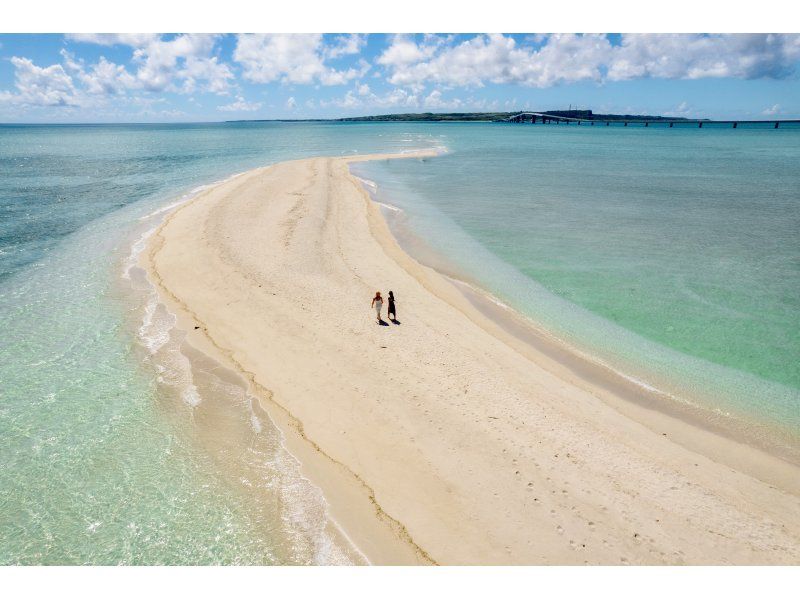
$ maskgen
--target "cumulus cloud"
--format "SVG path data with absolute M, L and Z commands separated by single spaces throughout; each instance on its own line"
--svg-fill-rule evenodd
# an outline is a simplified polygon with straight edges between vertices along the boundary
M 143 46 L 155 41 L 159 38 L 159 34 L 149 33 L 72 33 L 66 34 L 66 38 L 73 41 L 110 46 L 116 45 Z
M 392 35 L 388 48 L 377 58 L 377 63 L 395 69 L 401 69 L 428 59 L 432 57 L 436 51 L 442 44 L 432 40 L 429 38 L 421 44 L 417 44 L 414 40 L 412 36 L 405 34 Z
M 228 93 L 232 80 L 236 79 L 228 65 L 220 62 L 217 57 L 192 57 L 186 59 L 183 68 L 177 71 L 176 77 L 184 80 L 180 90 L 184 93 L 193 93 L 197 91 L 205 91 L 221 95 Z
M 303 84 L 341 85 L 366 73 L 370 65 L 362 61 L 357 69 L 352 67 L 345 70 L 339 70 L 325 65 L 325 59 L 330 56 L 332 51 L 338 56 L 348 52 L 360 42 L 347 41 L 333 46 L 339 50 L 326 51 L 322 34 L 239 34 L 234 52 L 234 60 L 242 65 L 244 78 L 255 83 L 268 83 L 279 80 L 286 83 Z
M 332 106 L 349 110 L 355 109 L 408 110 L 424 109 L 429 110 L 497 110 L 499 105 L 497 100 L 478 99 L 470 98 L 465 100 L 457 97 L 446 97 L 442 90 L 436 88 L 426 95 L 399 87 L 377 94 L 368 90 L 363 90 L 363 85 L 356 85 L 354 89 L 348 91 L 341 98 L 325 101 L 319 101 L 322 108 Z
M 332 104 L 338 106 L 338 107 L 347 109 L 362 106 L 363 104 L 362 100 L 358 99 L 352 91 L 348 91 L 343 98 L 337 100 L 333 100 Z M 321 105 L 325 105 L 322 101 Z
M 134 62 L 140 65 L 136 74 L 136 79 L 143 88 L 150 91 L 159 91 L 177 89 L 192 93 L 196 90 L 198 81 L 204 81 L 209 92 L 222 93 L 228 89 L 228 80 L 234 77 L 227 65 L 218 62 L 217 58 L 210 56 L 217 36 L 204 34 L 184 34 L 169 40 L 157 39 L 135 49 L 133 55 Z M 182 80 L 182 88 L 173 84 L 174 79 Z
M 217 110 L 227 112 L 249 112 L 258 110 L 262 106 L 262 102 L 248 102 L 241 96 L 237 96 L 235 101 L 231 103 L 217 107 Z
M 693 114 L 693 110 L 686 101 L 682 101 L 678 106 L 671 110 L 666 111 L 662 114 L 665 116 L 680 117 L 689 117 Z M 626 110 L 626 113 L 637 112 L 637 110 L 630 108 Z
M 800 61 L 800 34 L 624 34 L 618 38 L 600 34 L 559 34 L 516 37 L 500 34 L 458 35 L 393 35 L 386 38 L 385 47 L 370 65 L 362 56 L 369 38 L 360 34 L 325 36 L 318 34 L 244 34 L 236 36 L 232 62 L 222 58 L 220 36 L 209 34 L 69 34 L 59 63 L 41 67 L 22 55 L 11 59 L 15 73 L 13 87 L 0 93 L 0 101 L 17 106 L 101 106 L 109 103 L 104 97 L 120 96 L 130 103 L 140 97 L 153 97 L 164 92 L 190 94 L 211 93 L 236 97 L 218 109 L 226 112 L 259 110 L 261 103 L 245 101 L 240 83 L 327 86 L 347 86 L 338 99 L 310 101 L 298 89 L 286 103 L 288 110 L 303 106 L 335 106 L 347 109 L 365 108 L 430 109 L 496 109 L 499 103 L 454 96 L 454 90 L 475 90 L 491 84 L 541 88 L 577 82 L 602 83 L 646 78 L 689 79 L 724 77 L 742 79 L 769 78 L 779 79 L 794 76 Z M 105 56 L 85 61 L 72 52 L 85 44 L 114 48 L 113 57 L 120 55 L 119 46 L 130 48 L 130 59 L 119 65 Z M 690 113 L 689 106 L 677 106 L 670 114 Z M 779 105 L 763 110 L 768 117 L 780 113 Z M 370 73 L 369 84 L 363 79 Z
M 117 93 L 129 89 L 138 89 L 155 92 L 166 91 L 185 93 L 204 91 L 220 94 L 228 93 L 231 83 L 235 78 L 229 66 L 212 54 L 218 36 L 206 34 L 183 34 L 167 40 L 156 34 L 68 34 L 68 40 L 103 45 L 124 45 L 132 47 L 132 65 L 136 67 L 135 72 L 129 72 L 126 67 L 111 62 L 102 57 L 97 64 L 86 67 L 65 54 L 65 63 L 78 73 L 78 79 L 85 85 L 90 93 Z
M 30 59 L 12 56 L 11 61 L 15 69 L 15 83 L 16 93 L 10 92 L 0 92 L 0 101 L 27 106 L 80 106 L 85 104 L 86 100 L 75 87 L 72 77 L 68 74 L 60 64 L 56 64 L 46 67 L 40 67 L 34 64 Z
M 758 34 L 718 34 L 712 35 L 690 34 L 628 34 L 623 36 L 621 45 L 614 50 L 608 69 L 608 77 L 611 81 L 647 77 L 678 79 L 695 79 L 711 77 L 756 78 L 782 78 L 792 73 L 800 56 L 800 35 Z
M 440 43 L 429 39 L 419 44 L 407 37 L 395 37 L 390 46 L 378 59 L 378 63 L 386 66 L 390 71 L 388 79 L 391 84 L 414 88 L 433 83 L 457 87 L 482 87 L 487 82 L 505 84 L 514 83 L 532 86 L 543 87 L 562 82 L 589 79 L 599 80 L 602 74 L 600 68 L 608 58 L 611 48 L 609 40 L 603 35 L 552 35 L 541 49 L 520 46 L 514 38 L 500 34 L 478 35 L 457 44 Z
M 349 34 L 336 37 L 331 45 L 326 47 L 325 52 L 325 56 L 330 59 L 336 59 L 342 56 L 351 55 L 360 53 L 363 48 L 366 44 L 367 38 L 367 34 Z
M 433 90 L 428 96 L 424 98 L 423 102 L 424 108 L 437 109 L 457 109 L 461 107 L 463 103 L 460 99 L 456 98 L 445 100 L 441 91 L 439 90 Z
M 773 116 L 777 115 L 781 113 L 781 107 L 779 104 L 775 104 L 770 107 L 763 110 L 761 114 L 768 116 Z
M 421 104 L 418 94 L 401 88 L 395 88 L 382 94 L 376 94 L 368 90 L 364 93 L 359 93 L 363 86 L 356 86 L 356 90 L 348 90 L 345 95 L 341 98 L 326 101 L 321 99 L 320 106 L 324 107 L 331 106 L 347 109 L 359 108 L 367 106 L 383 108 L 392 108 L 396 107 L 411 108 L 418 108 Z
M 126 70 L 124 66 L 115 64 L 101 57 L 97 63 L 87 68 L 83 61 L 75 59 L 72 54 L 62 49 L 61 53 L 65 68 L 71 73 L 83 84 L 87 93 L 98 95 L 113 95 L 121 93 L 136 86 L 135 78 Z
M 793 73 L 800 58 L 800 34 L 624 34 L 619 45 L 613 45 L 606 34 L 554 34 L 531 45 L 520 44 L 512 37 L 500 34 L 477 35 L 457 43 L 427 36 L 418 42 L 409 36 L 395 36 L 376 62 L 387 69 L 388 81 L 392 84 L 418 90 L 430 83 L 456 87 L 481 87 L 488 83 L 543 87 L 579 81 L 611 81 L 648 77 L 683 79 L 694 79 L 708 77 L 781 78 Z

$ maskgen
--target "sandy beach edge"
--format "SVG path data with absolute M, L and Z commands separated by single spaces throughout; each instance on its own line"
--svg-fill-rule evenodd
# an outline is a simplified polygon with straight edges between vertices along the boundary
M 159 300 L 176 319 L 175 327 L 181 331 L 197 330 L 202 333 L 183 340 L 195 351 L 237 373 L 249 392 L 259 403 L 255 406 L 281 431 L 285 447 L 300 463 L 303 474 L 323 491 L 328 507 L 331 526 L 328 531 L 344 553 L 350 555 L 354 563 L 381 565 L 438 565 L 411 537 L 401 523 L 386 514 L 376 500 L 372 489 L 346 466 L 325 453 L 304 431 L 302 422 L 273 398 L 273 392 L 256 381 L 252 373 L 244 369 L 228 349 L 220 347 L 208 333 L 206 326 L 186 304 L 169 291 L 153 262 L 153 257 L 163 245 L 164 240 L 159 234 L 179 211 L 217 189 L 238 179 L 245 178 L 276 165 L 272 164 L 241 172 L 209 185 L 189 200 L 169 207 L 162 221 L 148 237 L 145 249 L 139 255 L 137 263 L 156 290 Z M 393 154 L 351 156 L 348 160 L 432 158 L 440 154 L 434 150 L 419 150 Z
M 764 480 L 780 480 L 785 472 L 781 462 L 787 462 L 792 466 L 800 466 L 800 442 L 786 438 L 784 429 L 776 431 L 770 424 L 735 417 L 703 407 L 702 401 L 673 396 L 641 380 L 627 375 L 608 363 L 556 336 L 533 320 L 500 300 L 474 280 L 464 275 L 445 257 L 440 255 L 397 218 L 396 208 L 380 203 L 370 182 L 356 177 L 364 182 L 369 196 L 383 208 L 382 215 L 387 222 L 392 238 L 413 261 L 435 272 L 455 287 L 470 304 L 466 309 L 473 318 L 479 312 L 475 321 L 489 332 L 541 364 L 545 364 L 560 376 L 572 376 L 569 382 L 590 388 L 610 404 L 638 421 L 645 422 L 654 430 L 676 425 L 675 438 L 701 453 L 713 453 L 716 458 Z M 770 457 L 766 463 L 758 459 L 753 463 L 746 455 L 754 449 Z M 719 446 L 706 446 L 707 432 L 726 441 Z M 800 491 L 800 485 L 792 485 L 793 491 Z M 778 436 L 781 441 L 773 441 L 772 436 Z M 777 470 L 773 471 L 772 463 L 778 464 Z M 743 446 L 746 450 L 743 456 L 740 451 Z
M 421 240 L 407 239 L 407 244 L 398 239 L 399 231 L 393 230 L 364 180 L 356 175 L 351 175 L 363 185 L 366 196 L 372 233 L 392 258 L 420 281 L 425 281 L 426 288 L 458 309 L 487 332 L 571 384 L 584 388 L 627 416 L 697 452 L 770 483 L 800 494 L 800 479 L 790 475 L 795 471 L 800 473 L 800 453 L 798 448 L 760 442 L 722 418 L 712 419 L 713 412 L 693 404 L 684 403 L 626 377 L 600 361 L 592 359 L 582 351 L 555 337 L 529 318 L 500 302 L 489 292 L 449 268 L 441 269 L 435 264 L 442 256 L 434 256 L 431 266 L 423 261 L 432 250 L 427 247 L 421 249 L 419 258 L 412 246 Z M 367 160 L 381 158 L 368 155 Z
M 225 182 L 206 191 L 168 215 L 151 239 L 141 261 L 164 303 L 178 318 L 178 327 L 189 331 L 198 325 L 203 334 L 189 337 L 192 346 L 238 370 L 248 381 L 252 392 L 285 435 L 287 447 L 301 462 L 310 478 L 322 488 L 331 506 L 331 516 L 373 563 L 435 563 L 436 559 L 417 543 L 402 521 L 385 512 L 369 484 L 348 465 L 331 456 L 312 438 L 306 434 L 302 420 L 273 396 L 273 392 L 242 364 L 231 348 L 220 345 L 208 329 L 208 324 L 182 299 L 172 292 L 162 276 L 156 263 L 156 256 L 164 247 L 163 231 L 179 213 L 230 182 Z M 346 175 L 360 191 L 371 235 L 390 258 L 429 292 L 452 307 L 481 329 L 568 384 L 582 389 L 601 399 L 606 405 L 689 450 L 766 482 L 794 495 L 800 494 L 796 467 L 764 452 L 622 396 L 611 388 L 581 376 L 575 370 L 514 335 L 483 311 L 450 280 L 413 259 L 399 245 L 377 206 L 346 167 Z M 360 160 L 433 157 L 432 153 L 339 157 L 330 159 L 346 164 Z M 236 186 L 270 168 L 252 170 L 236 178 Z

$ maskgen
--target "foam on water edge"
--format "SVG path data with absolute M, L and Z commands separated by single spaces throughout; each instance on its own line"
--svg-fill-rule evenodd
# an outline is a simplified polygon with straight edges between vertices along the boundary
M 210 387 L 207 380 L 200 389 L 195 371 L 197 360 L 187 356 L 182 333 L 177 327 L 177 319 L 160 300 L 157 290 L 138 263 L 149 239 L 169 214 L 196 197 L 199 193 L 243 174 L 239 173 L 219 182 L 195 188 L 180 199 L 163 206 L 138 219 L 147 227 L 130 245 L 130 251 L 123 261 L 120 278 L 130 283 L 140 298 L 141 319 L 135 336 L 146 352 L 145 358 L 155 373 L 155 380 L 162 387 L 172 389 L 193 413 L 206 399 L 213 402 L 224 394 L 247 410 L 247 423 L 254 437 L 276 437 L 279 448 L 272 453 L 264 453 L 252 448 L 246 450 L 247 471 L 261 474 L 257 479 L 243 475 L 238 480 L 244 487 L 266 489 L 280 497 L 282 532 L 288 535 L 292 562 L 307 562 L 319 565 L 348 565 L 360 563 L 369 564 L 369 560 L 352 542 L 337 522 L 330 517 L 327 503 L 321 490 L 302 474 L 300 463 L 286 448 L 282 432 L 263 410 L 256 408 L 258 401 L 243 385 L 224 381 L 208 371 L 203 374 L 204 379 L 210 375 L 215 379 Z M 146 284 L 137 288 L 133 278 Z M 210 369 L 227 369 L 219 363 Z M 308 542 L 312 547 L 309 555 Z

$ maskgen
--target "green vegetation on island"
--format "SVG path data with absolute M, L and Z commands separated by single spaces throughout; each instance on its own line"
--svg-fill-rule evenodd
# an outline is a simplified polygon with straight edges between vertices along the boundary
M 412 113 L 388 114 L 338 118 L 332 119 L 264 119 L 238 120 L 233 122 L 384 122 L 501 122 L 522 113 L 533 113 L 565 119 L 616 121 L 681 121 L 691 120 L 686 118 L 645 115 L 595 114 L 590 110 L 571 110 L 534 111 L 492 112 Z
M 555 117 L 590 120 L 617 121 L 627 120 L 648 121 L 659 121 L 663 120 L 676 121 L 684 121 L 686 118 L 645 115 L 594 114 L 591 110 L 569 110 L 533 111 L 527 111 L 501 112 L 475 112 L 453 113 L 417 113 L 391 114 L 341 118 L 333 120 L 344 122 L 399 122 L 418 121 L 427 122 L 450 121 L 471 121 L 500 122 L 519 114 L 534 112 Z

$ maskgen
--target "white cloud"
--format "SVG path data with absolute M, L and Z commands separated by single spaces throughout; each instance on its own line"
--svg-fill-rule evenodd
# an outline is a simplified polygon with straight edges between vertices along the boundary
M 321 107 L 333 106 L 350 110 L 359 108 L 363 109 L 368 108 L 388 109 L 397 108 L 409 110 L 422 108 L 431 109 L 457 109 L 465 107 L 466 103 L 458 98 L 445 99 L 441 90 L 435 89 L 424 97 L 417 93 L 403 88 L 398 87 L 381 94 L 373 93 L 366 84 L 357 84 L 354 89 L 348 91 L 340 98 L 320 102 Z
M 346 108 L 352 108 L 363 105 L 362 104 L 361 100 L 357 99 L 352 91 L 348 91 L 344 97 L 336 103 L 339 107 Z
M 433 90 L 428 96 L 424 98 L 423 103 L 424 107 L 432 109 L 457 109 L 461 107 L 463 103 L 460 99 L 456 98 L 449 100 L 443 99 L 441 90 Z
M 476 99 L 471 97 L 465 101 L 463 105 L 465 109 L 467 108 L 473 111 L 495 111 L 499 110 L 500 104 L 499 100 L 495 99 L 489 100 L 485 98 Z
M 383 107 L 400 107 L 415 108 L 419 106 L 419 101 L 418 96 L 414 93 L 410 93 L 403 89 L 397 88 L 381 96 L 372 95 L 371 98 L 374 104 Z
M 82 83 L 87 93 L 95 95 L 113 95 L 122 93 L 137 86 L 136 78 L 127 71 L 124 66 L 113 63 L 101 56 L 98 62 L 87 68 L 83 60 L 77 59 L 70 53 L 63 48 L 60 52 L 65 67 L 78 81 Z
M 440 45 L 435 43 L 431 44 L 417 44 L 410 35 L 404 34 L 400 34 L 392 37 L 389 47 L 378 57 L 377 62 L 382 65 L 396 69 L 401 69 L 422 61 L 432 57 Z
M 187 57 L 184 68 L 177 72 L 177 77 L 184 79 L 181 91 L 185 93 L 193 93 L 199 89 L 217 94 L 226 94 L 230 88 L 231 80 L 235 79 L 234 75 L 227 64 L 219 62 L 217 57 Z M 200 86 L 198 82 L 205 82 Z
M 350 109 L 366 107 L 391 108 L 395 107 L 412 108 L 417 108 L 421 105 L 418 95 L 401 88 L 395 88 L 381 95 L 369 92 L 364 95 L 358 95 L 358 85 L 355 93 L 353 90 L 348 90 L 344 96 L 340 98 L 328 101 L 320 101 L 320 106 L 325 107 L 330 106 L 334 106 L 346 109 Z
M 216 110 L 230 112 L 249 112 L 258 110 L 262 106 L 262 102 L 248 102 L 241 96 L 237 96 L 235 101 L 226 105 L 218 106 Z
M 232 63 L 222 60 L 218 35 L 202 34 L 163 35 L 148 34 L 69 34 L 66 49 L 86 50 L 79 44 L 93 44 L 107 48 L 116 47 L 112 56 L 119 56 L 121 45 L 130 48 L 130 61 L 118 64 L 103 56 L 88 62 L 63 49 L 61 63 L 38 67 L 29 57 L 11 58 L 15 71 L 14 87 L 0 93 L 0 99 L 10 110 L 23 111 L 28 106 L 102 107 L 111 104 L 105 96 L 123 96 L 128 103 L 165 92 L 191 94 L 211 93 L 237 95 L 219 111 L 254 111 L 263 104 L 244 100 L 234 69 L 248 82 L 264 84 L 347 86 L 348 91 L 333 100 L 317 101 L 316 106 L 336 106 L 347 109 L 382 108 L 447 110 L 470 109 L 496 109 L 502 102 L 453 96 L 455 88 L 477 89 L 492 84 L 544 87 L 581 81 L 604 82 L 646 78 L 689 79 L 724 77 L 743 79 L 788 77 L 794 74 L 800 61 L 800 34 L 623 34 L 618 45 L 605 35 L 558 34 L 529 36 L 519 39 L 500 34 L 465 36 L 423 35 L 389 35 L 368 84 L 364 82 L 372 67 L 361 55 L 367 43 L 367 35 L 351 34 L 324 37 L 319 34 L 252 34 L 236 36 Z M 293 89 L 285 107 L 308 106 L 307 96 Z M 665 115 L 690 115 L 697 111 L 684 103 Z M 777 104 L 762 111 L 767 117 L 782 113 Z
M 648 77 L 694 79 L 706 77 L 756 78 L 761 77 L 782 78 L 793 72 L 800 57 L 800 34 L 624 34 L 620 46 L 613 46 L 606 35 L 554 34 L 534 45 L 519 44 L 513 37 L 498 34 L 479 35 L 458 43 L 428 36 L 420 44 L 408 36 L 395 36 L 377 62 L 387 69 L 389 83 L 419 91 L 429 83 L 457 87 L 481 87 L 488 83 L 546 87 L 569 82 L 615 80 Z
M 136 87 L 136 78 L 128 72 L 125 67 L 108 61 L 102 56 L 98 62 L 90 67 L 89 71 L 85 71 L 81 66 L 77 70 L 77 77 L 84 85 L 88 93 L 95 94 L 106 94 L 111 95 L 123 93 L 126 89 L 131 89 Z
M 428 41 L 420 45 L 405 37 L 395 38 L 392 45 L 377 61 L 390 69 L 389 83 L 417 89 L 428 82 L 460 87 L 482 87 L 487 82 L 506 84 L 513 83 L 531 86 L 543 87 L 562 82 L 601 78 L 600 67 L 608 57 L 612 45 L 603 35 L 552 35 L 540 50 L 519 46 L 514 38 L 499 34 L 478 35 L 455 45 Z
M 11 62 L 15 69 L 15 83 L 16 93 L 8 92 L 0 92 L 0 101 L 15 104 L 30 106 L 81 106 L 87 103 L 85 97 L 76 89 L 72 78 L 59 63 L 46 67 L 40 67 L 36 65 L 28 58 L 12 57 Z
M 135 77 L 144 89 L 151 91 L 174 90 L 173 79 L 183 79 L 188 93 L 194 92 L 197 80 L 204 80 L 218 93 L 227 88 L 227 79 L 233 76 L 226 65 L 217 64 L 216 58 L 209 57 L 216 39 L 215 35 L 197 34 L 184 34 L 167 41 L 158 39 L 134 50 L 133 60 L 140 65 Z
M 67 39 L 78 42 L 89 43 L 109 46 L 116 45 L 143 46 L 153 42 L 159 38 L 159 34 L 149 33 L 120 33 L 116 34 L 110 33 L 73 33 L 65 35 Z
M 673 117 L 682 117 L 684 118 L 689 117 L 693 114 L 693 110 L 690 106 L 686 101 L 682 101 L 676 108 L 664 112 L 663 115 Z M 625 113 L 628 114 L 641 111 L 632 108 L 628 108 Z
M 228 93 L 234 75 L 229 66 L 211 55 L 218 36 L 206 34 L 183 34 L 167 40 L 156 34 L 69 34 L 68 39 L 79 42 L 106 45 L 127 45 L 133 48 L 132 63 L 137 66 L 135 73 L 131 73 L 123 66 L 114 64 L 102 57 L 98 63 L 86 69 L 82 63 L 77 63 L 66 53 L 62 52 L 69 67 L 79 72 L 79 78 L 91 93 L 118 93 L 126 89 L 142 89 L 153 92 L 168 91 L 187 93 L 203 91 L 219 94 Z
M 326 48 L 325 52 L 325 56 L 330 59 L 335 59 L 347 55 L 358 54 L 366 44 L 367 38 L 367 34 L 348 34 L 335 37 L 333 44 Z
M 362 61 L 359 69 L 338 70 L 325 65 L 326 52 L 322 34 L 239 34 L 233 59 L 242 65 L 244 77 L 251 82 L 260 83 L 268 83 L 279 80 L 287 83 L 300 84 L 320 83 L 324 85 L 342 85 L 355 78 L 362 76 L 370 66 Z M 345 52 L 346 47 L 334 46 L 339 48 L 338 52 Z
M 619 80 L 647 77 L 675 79 L 696 79 L 709 77 L 760 78 L 782 78 L 791 73 L 800 57 L 800 34 L 716 34 L 712 35 L 692 34 L 625 34 L 621 46 L 615 48 L 608 69 L 608 79 Z

